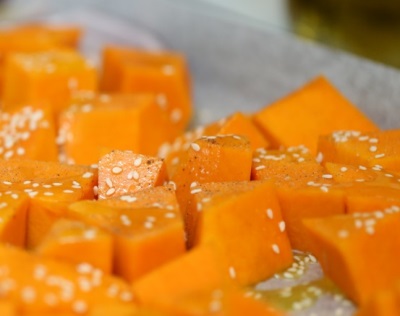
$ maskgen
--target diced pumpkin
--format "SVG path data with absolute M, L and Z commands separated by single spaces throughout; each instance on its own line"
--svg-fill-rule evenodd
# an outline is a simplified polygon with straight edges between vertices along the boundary
M 99 269 L 108 274 L 112 272 L 113 244 L 113 240 L 109 234 L 96 227 L 90 226 L 78 221 L 74 221 L 65 219 L 60 219 L 55 222 L 41 242 L 34 250 L 36 253 L 62 261 L 74 264 L 87 263 L 94 267 Z
M 400 307 L 399 300 L 400 296 L 400 291 L 398 287 L 391 288 L 393 289 L 379 291 L 372 296 L 365 304 L 363 304 L 355 314 L 355 316 L 368 316 L 372 315 L 377 316 L 397 316 L 400 312 Z
M 164 158 L 166 163 L 169 175 L 172 176 L 176 170 L 179 161 L 182 160 L 191 143 L 203 136 L 210 136 L 227 135 L 225 136 L 238 135 L 245 136 L 249 141 L 253 151 L 258 148 L 265 148 L 269 147 L 269 143 L 249 117 L 240 112 L 235 112 L 235 113 L 227 117 L 207 125 L 196 128 L 179 136 L 171 143 L 164 143 L 159 149 L 158 153 L 159 157 Z
M 158 158 L 134 153 L 130 151 L 122 151 L 114 150 L 100 159 L 99 164 L 99 178 L 98 191 L 99 199 L 106 199 L 112 197 L 116 197 L 129 194 L 143 189 L 162 185 L 167 179 L 167 173 L 164 161 Z
M 244 137 L 234 135 L 232 136 L 211 136 L 203 137 L 192 143 L 186 153 L 185 160 L 181 161 L 177 170 L 171 179 L 176 185 L 176 193 L 181 210 L 184 215 L 185 223 L 187 219 L 186 210 L 190 195 L 198 191 L 193 187 L 197 184 L 212 182 L 235 181 L 245 181 L 250 180 L 252 151 L 248 140 Z
M 343 190 L 333 189 L 325 185 L 319 186 L 312 186 L 293 188 L 281 188 L 277 191 L 283 219 L 286 224 L 286 229 L 292 248 L 304 251 L 310 251 L 309 239 L 303 223 L 303 219 L 314 218 L 322 218 L 345 213 L 345 196 Z
M 45 106 L 29 106 L 20 107 L 11 112 L 2 112 L 0 115 L 0 132 L 2 136 L 0 139 L 0 159 L 13 159 L 13 158 L 49 161 L 58 161 L 58 152 L 56 144 L 56 132 L 53 114 L 49 107 Z
M 302 87 L 283 98 L 265 107 L 254 115 L 254 120 L 272 143 L 275 147 L 282 146 L 286 147 L 303 145 L 310 149 L 312 154 L 317 154 L 317 144 L 319 135 L 327 134 L 339 130 L 350 130 L 369 131 L 378 130 L 377 126 L 349 101 L 325 78 L 321 76 L 314 79 Z M 335 117 L 340 119 L 331 119 Z M 295 122 L 291 118 L 295 118 Z
M 205 247 L 198 247 L 194 249 L 133 282 L 133 292 L 139 303 L 151 307 L 156 307 L 168 302 L 175 301 L 188 293 L 192 293 L 210 290 L 227 286 L 232 284 L 227 272 L 220 264 L 212 249 Z
M 19 315 L 32 314 L 42 315 L 67 314 L 86 314 L 99 302 L 106 304 L 119 303 L 131 306 L 133 297 L 129 286 L 121 280 L 104 274 L 98 269 L 93 268 L 88 264 L 82 264 L 74 266 L 31 254 L 17 248 L 0 245 L 0 261 L 1 271 L 0 280 L 1 284 L 11 286 L 3 286 L 2 299 L 9 300 L 15 304 Z
M 157 104 L 154 96 L 147 94 L 117 94 L 107 95 L 103 94 L 95 95 L 80 94 L 73 102 L 61 115 L 58 143 L 65 162 L 88 164 L 97 163 L 105 149 L 129 150 L 146 155 L 155 155 L 163 142 L 171 140 L 173 136 L 170 131 L 170 127 L 164 112 Z
M 276 193 L 271 183 L 246 182 L 248 183 L 211 183 L 196 187 L 199 192 L 199 198 L 197 202 L 197 212 L 201 213 L 198 217 L 194 244 L 200 246 L 206 245 L 215 249 L 218 259 L 236 282 L 241 285 L 250 285 L 264 280 L 290 266 L 293 260 L 291 248 L 285 228 L 285 223 L 282 218 Z M 203 187 L 205 191 L 202 195 Z
M 252 180 L 268 180 L 274 183 L 278 187 L 296 187 L 303 186 L 309 182 L 319 182 L 323 174 L 323 169 L 322 167 L 309 152 L 307 148 L 303 147 L 292 147 L 282 150 L 266 150 L 262 148 L 257 149 L 253 154 L 252 175 Z
M 154 207 L 146 208 L 141 208 L 113 207 L 103 204 L 99 201 L 80 201 L 69 206 L 69 215 L 74 218 L 78 219 L 92 225 L 103 228 L 113 234 L 115 239 L 114 268 L 116 273 L 127 280 L 132 281 L 155 269 L 161 265 L 182 254 L 185 250 L 183 223 L 178 211 Z
M 339 131 L 319 138 L 318 149 L 323 155 L 323 163 L 332 162 L 344 164 L 361 165 L 367 167 L 374 167 L 378 169 L 385 169 L 388 171 L 400 171 L 399 163 L 400 161 L 400 130 L 388 130 L 384 131 L 367 132 L 345 131 Z
M 29 201 L 28 197 L 20 195 L 14 193 L 8 194 L 2 193 L 0 199 L 0 243 L 10 244 L 21 247 L 25 247 L 26 238 L 27 220 L 27 213 L 28 209 Z
M 347 296 L 358 304 L 363 304 L 378 291 L 387 289 L 394 285 L 400 277 L 399 261 L 395 256 L 400 246 L 399 226 L 400 220 L 399 208 L 390 208 L 383 211 L 372 213 L 367 213 L 362 216 L 345 215 L 325 218 L 303 220 L 308 233 L 309 241 L 312 251 L 319 261 L 325 274 L 336 283 Z
M 94 91 L 97 87 L 97 72 L 93 65 L 75 51 L 66 49 L 59 49 L 50 51 L 33 53 L 16 53 L 8 56 L 5 63 L 4 78 L 4 100 L 3 109 L 9 111 L 13 110 L 17 106 L 24 104 L 47 102 L 52 109 L 55 115 L 59 114 L 63 108 L 67 106 L 69 100 L 73 94 L 78 91 Z
M 104 48 L 103 53 L 103 64 L 102 89 L 107 92 L 120 92 L 151 93 L 157 96 L 158 103 L 160 108 L 164 109 L 168 115 L 170 123 L 171 132 L 175 137 L 181 133 L 187 126 L 191 118 L 192 112 L 190 89 L 189 76 L 185 61 L 183 56 L 174 52 L 153 52 L 136 49 L 134 48 L 109 46 Z

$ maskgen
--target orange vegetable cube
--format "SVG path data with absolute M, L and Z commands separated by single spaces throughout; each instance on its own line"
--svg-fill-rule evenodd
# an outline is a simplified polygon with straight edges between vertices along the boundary
M 56 133 L 53 114 L 48 107 L 40 106 L 23 106 L 12 112 L 2 112 L 0 115 L 0 132 L 2 136 L 0 139 L 0 158 L 5 159 L 18 158 L 49 161 L 58 161 L 58 152 L 56 144 Z
M 101 94 L 77 98 L 69 108 L 65 110 L 61 116 L 58 141 L 64 162 L 87 164 L 97 163 L 105 149 L 111 150 L 115 149 L 122 150 L 129 150 L 146 155 L 155 155 L 159 147 L 162 143 L 171 139 L 170 127 L 164 112 L 158 107 L 154 96 L 144 94 L 140 95 L 129 94 L 107 95 Z
M 167 302 L 175 301 L 188 293 L 193 293 L 205 291 L 228 286 L 232 284 L 227 272 L 220 264 L 212 249 L 205 247 L 198 247 L 194 249 L 133 282 L 133 292 L 139 303 L 151 307 L 157 307 L 161 306 Z
M 43 102 L 47 102 L 51 107 L 55 114 L 58 115 L 62 109 L 66 107 L 70 98 L 78 91 L 94 91 L 97 87 L 97 72 L 93 65 L 82 57 L 80 54 L 72 50 L 63 49 L 33 53 L 16 53 L 8 56 L 5 64 L 4 81 L 4 109 L 8 111 L 15 108 L 16 105 Z M 22 91 L 20 86 L 24 86 Z
M 114 47 L 108 46 L 103 51 L 103 66 L 102 89 L 107 92 L 122 92 L 151 93 L 156 95 L 160 107 L 164 109 L 168 115 L 170 121 L 171 131 L 175 136 L 179 135 L 186 127 L 192 115 L 192 111 L 189 82 L 189 76 L 185 61 L 182 55 L 171 52 L 151 52 L 130 48 Z
M 400 171 L 400 130 L 388 130 L 386 131 L 363 133 L 356 131 L 340 131 L 319 138 L 318 149 L 323 155 L 323 163 L 332 162 L 344 164 L 360 165 L 368 167 L 374 167 L 378 169 L 384 168 L 389 171 Z
M 303 147 L 292 147 L 282 150 L 266 150 L 262 148 L 257 149 L 253 154 L 252 175 L 252 180 L 268 180 L 273 182 L 278 187 L 295 187 L 302 186 L 311 181 L 316 182 L 320 180 L 323 173 L 323 169 L 322 167 L 309 152 L 307 148 Z
M 49 231 L 38 246 L 34 250 L 36 253 L 62 261 L 74 264 L 88 263 L 95 268 L 97 268 L 108 274 L 112 272 L 112 266 L 113 250 L 112 245 L 113 241 L 110 235 L 98 228 L 87 225 L 81 222 L 64 219 L 60 219 L 53 224 Z
M 319 186 L 312 186 L 293 188 L 281 188 L 277 191 L 283 219 L 286 224 L 286 229 L 293 249 L 305 251 L 310 251 L 309 239 L 303 223 L 303 219 L 314 218 L 322 218 L 345 213 L 345 196 L 342 190 L 334 188 L 332 189 L 324 184 Z
M 23 251 L 17 248 L 0 245 L 0 260 L 3 272 L 0 277 L 1 284 L 14 284 L 4 289 L 2 293 L 2 299 L 12 301 L 15 305 L 19 315 L 53 315 L 57 314 L 64 315 L 89 314 L 92 308 L 100 302 L 104 304 L 118 304 L 133 305 L 133 297 L 129 285 L 121 280 L 104 274 L 101 270 L 97 269 L 86 263 L 75 266 L 59 262 Z
M 308 219 L 304 221 L 310 240 L 308 245 L 312 245 L 312 251 L 319 261 L 326 275 L 336 283 L 348 297 L 358 304 L 363 304 L 378 291 L 387 289 L 394 285 L 400 277 L 399 261 L 395 255 L 400 246 L 399 226 L 400 220 L 400 208 L 394 207 L 379 212 L 371 213 L 366 213 L 362 216 L 345 215 L 326 218 Z
M 275 147 L 282 146 L 286 147 L 303 145 L 310 149 L 312 154 L 317 154 L 317 144 L 319 135 L 347 129 L 363 131 L 372 131 L 378 129 L 376 125 L 345 98 L 341 94 L 328 80 L 323 77 L 318 77 L 296 91 L 264 108 L 254 115 L 254 120 L 259 126 Z M 290 118 L 295 118 L 295 124 Z M 335 117 L 341 119 L 331 119 Z
M 198 188 L 197 212 L 201 213 L 198 218 L 194 245 L 206 245 L 214 248 L 221 263 L 230 274 L 231 278 L 241 285 L 249 285 L 261 281 L 290 266 L 293 260 L 291 248 L 285 228 L 285 223 L 282 218 L 278 201 L 275 191 L 270 183 L 262 183 L 249 182 L 245 183 L 215 183 L 205 184 Z
M 155 269 L 161 265 L 185 252 L 183 225 L 180 215 L 177 211 L 155 207 L 143 208 L 113 207 L 103 204 L 98 201 L 80 201 L 69 206 L 69 216 L 78 219 L 87 223 L 104 229 L 112 233 L 115 239 L 114 268 L 116 273 L 127 280 L 132 281 Z
M 190 195 L 197 191 L 194 185 L 211 182 L 236 181 L 245 181 L 250 179 L 252 152 L 249 141 L 244 137 L 234 135 L 232 136 L 206 136 L 199 139 L 192 143 L 187 151 L 183 161 L 181 161 L 177 170 L 171 179 L 175 184 L 178 201 L 186 223 L 187 219 L 186 210 Z
M 123 195 L 127 195 L 136 191 L 151 187 L 159 186 L 167 181 L 166 167 L 162 159 L 157 158 L 134 153 L 130 151 L 121 151 L 115 150 L 101 158 L 99 162 L 99 180 L 98 189 L 99 199 L 104 199 L 112 197 L 117 197 Z
M 29 200 L 26 196 L 19 195 L 14 193 L 8 194 L 0 193 L 0 241 L 6 244 L 10 244 L 21 247 L 25 246 L 26 233 L 27 225 L 27 215 Z

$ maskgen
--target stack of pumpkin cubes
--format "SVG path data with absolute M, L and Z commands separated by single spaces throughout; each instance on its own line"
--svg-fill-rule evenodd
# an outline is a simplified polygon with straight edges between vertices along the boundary
M 281 315 L 285 313 L 246 293 L 249 287 L 289 268 L 293 263 L 293 249 L 311 253 L 318 259 L 325 273 L 360 308 L 359 315 L 397 315 L 400 272 L 397 252 L 400 247 L 400 130 L 382 131 L 324 78 L 318 77 L 291 94 L 253 113 L 235 113 L 210 124 L 186 131 L 192 116 L 190 77 L 184 56 L 172 51 L 146 51 L 131 47 L 106 46 L 102 52 L 101 67 L 97 67 L 77 51 L 81 32 L 79 28 L 36 25 L 17 26 L 0 32 L 0 86 L 2 102 L 0 119 L 0 315 L 187 315 Z

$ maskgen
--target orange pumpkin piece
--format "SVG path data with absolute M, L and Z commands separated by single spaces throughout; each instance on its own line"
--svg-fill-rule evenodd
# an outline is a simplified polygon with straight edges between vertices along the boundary
M 226 270 L 220 264 L 212 249 L 207 247 L 197 247 L 137 280 L 133 284 L 133 292 L 139 303 L 145 306 L 156 308 L 165 304 L 165 302 L 173 302 L 187 294 L 205 291 L 232 285 L 231 281 Z
M 293 146 L 304 145 L 310 149 L 311 154 L 317 154 L 317 144 L 319 135 L 327 134 L 339 130 L 350 129 L 364 131 L 369 131 L 378 130 L 377 126 L 344 97 L 328 80 L 321 76 L 314 79 L 296 91 L 262 109 L 254 115 L 254 120 L 272 143 L 275 147 L 282 146 L 288 147 Z M 295 124 L 290 118 L 295 118 Z M 341 119 L 332 119 L 334 116 Z
M 23 106 L 11 112 L 2 112 L 0 115 L 0 132 L 2 136 L 0 140 L 0 158 L 5 159 L 19 158 L 49 161 L 58 161 L 58 150 L 55 142 L 56 138 L 56 133 L 53 114 L 48 107 L 42 106 Z
M 112 267 L 113 249 L 112 245 L 113 241 L 111 236 L 107 233 L 96 227 L 90 226 L 78 221 L 63 219 L 59 219 L 51 227 L 49 231 L 38 246 L 34 250 L 36 253 L 62 261 L 74 264 L 87 263 L 94 267 L 99 269 L 106 273 L 111 273 Z
M 92 308 L 99 302 L 106 304 L 118 303 L 132 305 L 132 293 L 128 285 L 121 280 L 104 274 L 99 270 L 86 263 L 75 266 L 59 262 L 23 251 L 16 248 L 0 245 L 0 265 L 3 271 L 0 277 L 1 284 L 11 285 L 3 287 L 2 298 L 14 302 L 19 315 L 32 314 L 42 315 L 51 314 L 64 314 L 76 315 L 89 313 Z
M 102 157 L 99 162 L 99 180 L 98 189 L 99 199 L 104 199 L 126 195 L 145 188 L 159 186 L 167 181 L 167 173 L 164 161 L 158 158 L 134 153 L 130 151 L 121 151 L 115 150 L 110 153 Z
M 172 259 L 185 252 L 183 225 L 179 212 L 176 210 L 165 209 L 157 207 L 140 208 L 118 207 L 112 207 L 104 204 L 99 201 L 80 201 L 69 206 L 69 216 L 80 220 L 92 225 L 103 228 L 113 234 L 115 239 L 114 268 L 115 272 L 127 280 L 132 281 L 153 270 Z
M 368 167 L 374 167 L 380 169 L 385 169 L 389 171 L 400 171 L 399 163 L 400 161 L 400 130 L 387 130 L 374 132 L 364 133 L 356 131 L 339 131 L 319 138 L 318 149 L 323 155 L 323 162 L 332 162 L 344 164 L 360 165 Z
M 0 241 L 6 244 L 10 244 L 21 247 L 25 246 L 26 233 L 27 225 L 27 213 L 29 204 L 29 200 L 26 196 L 20 195 L 14 193 L 8 194 L 0 193 Z
M 318 185 L 318 183 L 313 183 L 313 185 L 295 188 L 281 188 L 277 191 L 283 219 L 286 224 L 286 229 L 292 248 L 304 251 L 310 251 L 310 246 L 303 220 L 310 218 L 322 218 L 345 213 L 345 194 L 340 190 L 335 188 L 331 189 L 328 185 Z
M 400 307 L 399 300 L 400 291 L 398 287 L 391 288 L 393 289 L 379 291 L 372 296 L 366 303 L 361 306 L 359 310 L 355 314 L 355 316 L 368 316 L 372 315 L 377 316 L 394 316 L 399 315 L 400 311 Z
M 323 169 L 322 167 L 309 152 L 307 148 L 301 146 L 299 147 L 291 147 L 287 149 L 277 150 L 267 150 L 263 148 L 258 149 L 253 153 L 252 176 L 252 180 L 268 180 L 273 182 L 278 187 L 297 187 L 302 186 L 311 181 L 318 182 L 321 178 L 323 174 Z
M 104 48 L 103 53 L 103 62 L 102 89 L 107 92 L 120 92 L 151 93 L 157 96 L 158 104 L 167 114 L 169 118 L 171 130 L 175 137 L 179 135 L 187 126 L 191 118 L 192 112 L 192 107 L 191 102 L 189 76 L 184 57 L 177 53 L 173 52 L 153 52 L 125 47 L 115 47 L 109 46 Z
M 68 101 L 75 92 L 80 91 L 94 91 L 97 87 L 97 72 L 94 66 L 75 51 L 66 49 L 60 49 L 51 51 L 32 53 L 16 53 L 8 56 L 5 64 L 4 77 L 4 110 L 10 111 L 20 104 L 26 104 L 43 102 L 47 102 L 51 107 L 56 116 L 68 105 Z M 22 91 L 20 86 L 24 86 Z
M 191 144 L 187 152 L 183 161 L 181 161 L 177 170 L 171 179 L 176 185 L 176 192 L 178 200 L 186 221 L 187 219 L 186 210 L 190 195 L 198 191 L 193 187 L 197 184 L 212 182 L 237 181 L 245 181 L 250 180 L 252 152 L 249 141 L 244 137 L 235 135 L 231 136 L 206 136 L 200 138 Z
M 61 114 L 58 141 L 64 162 L 87 164 L 97 163 L 103 153 L 104 148 L 109 149 L 128 150 L 147 155 L 155 155 L 163 142 L 171 140 L 173 136 L 170 131 L 170 127 L 164 112 L 157 104 L 154 96 L 147 94 L 114 94 L 110 95 L 102 94 L 96 95 L 80 94 L 66 110 Z
M 197 315 L 213 315 L 240 316 L 244 315 L 265 316 L 276 316 L 284 314 L 274 309 L 263 302 L 255 299 L 252 297 L 246 297 L 244 292 L 235 288 L 216 288 L 216 289 L 192 293 L 188 293 L 174 302 L 166 302 L 158 309 L 165 311 L 170 315 L 190 316 Z
M 68 165 L 52 162 L 48 162 L 29 160 L 19 160 L 15 159 L 0 161 L 0 192 L 11 193 L 15 196 L 29 196 L 31 199 L 28 211 L 27 240 L 27 244 L 28 248 L 36 246 L 52 225 L 57 219 L 65 214 L 68 204 L 83 199 L 91 199 L 94 197 L 93 188 L 97 181 L 97 170 L 88 166 Z
M 387 289 L 394 285 L 400 276 L 399 263 L 398 258 L 393 256 L 400 247 L 399 227 L 400 219 L 400 208 L 394 207 L 382 211 L 355 216 L 347 215 L 315 219 L 308 219 L 304 221 L 309 237 L 309 243 L 312 247 L 312 251 L 319 261 L 325 274 L 337 284 L 349 298 L 358 304 L 363 304 L 378 291 Z
M 200 192 L 197 201 L 197 212 L 201 213 L 198 217 L 194 244 L 199 246 L 206 245 L 214 248 L 221 263 L 230 274 L 231 278 L 241 285 L 249 285 L 261 281 L 290 266 L 293 260 L 291 248 L 285 228 L 285 223 L 282 218 L 276 193 L 271 183 L 242 182 L 244 183 L 215 183 L 205 184 L 195 188 Z

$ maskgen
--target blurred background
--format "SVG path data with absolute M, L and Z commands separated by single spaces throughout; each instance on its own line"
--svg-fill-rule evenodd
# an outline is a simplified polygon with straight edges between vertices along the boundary
M 400 0 L 394 0 L 258 0 L 166 0 L 192 6 L 196 9 L 207 10 L 214 14 L 223 15 L 263 28 L 279 32 L 288 32 L 296 35 L 306 40 L 322 43 L 330 47 L 342 50 L 391 66 L 400 68 Z M 86 3 L 101 3 L 120 7 L 129 12 L 129 1 L 87 0 L 76 1 L 34 0 L 2 0 L 0 8 L 0 17 L 2 21 L 17 17 L 27 17 L 65 6 Z

